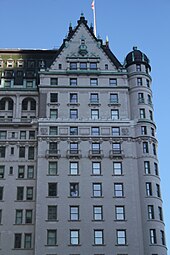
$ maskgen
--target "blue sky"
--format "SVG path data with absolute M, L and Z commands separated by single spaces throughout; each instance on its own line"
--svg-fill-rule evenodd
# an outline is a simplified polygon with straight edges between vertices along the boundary
M 110 47 L 121 63 L 134 45 L 147 54 L 151 62 L 152 68 L 153 87 L 155 118 L 157 125 L 157 137 L 159 141 L 159 162 L 162 190 L 162 195 L 164 202 L 164 215 L 166 226 L 166 236 L 168 248 L 170 246 L 170 190 L 169 186 L 170 176 L 170 168 L 168 163 L 170 138 L 170 118 L 168 112 L 170 109 L 170 81 L 168 77 L 170 70 L 170 0 L 124 0 L 120 1 L 108 0 L 96 0 L 97 29 L 97 33 L 104 40 L 108 35 L 110 43 Z M 51 49 L 55 47 L 59 47 L 68 30 L 69 23 L 72 22 L 73 27 L 76 25 L 82 11 L 90 25 L 93 21 L 93 17 L 91 7 L 91 0 L 35 0 L 0 0 L 0 20 L 1 24 L 0 35 L 0 48 L 34 48 Z

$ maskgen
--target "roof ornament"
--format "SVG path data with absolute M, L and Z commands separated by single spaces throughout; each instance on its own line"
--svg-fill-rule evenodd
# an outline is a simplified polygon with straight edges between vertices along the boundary
M 83 37 L 81 40 L 81 43 L 79 47 L 79 51 L 78 51 L 80 55 L 84 56 L 88 53 L 86 43 L 85 45 L 85 40 Z

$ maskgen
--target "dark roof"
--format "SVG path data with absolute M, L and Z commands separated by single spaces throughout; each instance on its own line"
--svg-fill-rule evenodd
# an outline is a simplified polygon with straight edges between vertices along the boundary
M 58 51 L 58 55 L 62 51 L 65 46 L 65 42 L 70 40 L 74 35 L 78 29 L 81 24 L 84 24 L 86 28 L 89 32 L 96 42 L 100 42 L 102 50 L 105 52 L 108 57 L 114 64 L 117 68 L 123 67 L 122 66 L 122 65 L 116 57 L 112 52 L 110 49 L 108 43 L 107 45 L 103 45 L 103 43 L 101 39 L 97 39 L 94 33 L 92 25 L 91 27 L 88 26 L 87 21 L 83 15 L 81 15 L 80 19 L 76 22 L 78 23 L 74 30 L 70 24 L 69 31 L 67 38 L 63 40 L 63 44 L 61 46 Z
M 128 54 L 125 59 L 125 67 L 127 67 L 133 64 L 139 64 L 143 63 L 144 64 L 151 70 L 151 67 L 149 63 L 150 62 L 148 58 L 144 53 L 137 49 L 137 47 L 133 47 L 133 51 L 132 51 L 129 53 Z

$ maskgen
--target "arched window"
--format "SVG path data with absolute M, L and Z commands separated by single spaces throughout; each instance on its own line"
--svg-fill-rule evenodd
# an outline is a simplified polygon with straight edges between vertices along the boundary
M 6 98 L 2 98 L 0 101 L 0 110 L 4 110 L 2 111 L 6 110 L 5 111 L 9 110 L 13 110 L 13 100 L 11 98 L 5 97 Z
M 22 102 L 22 110 L 27 111 L 32 110 L 30 111 L 35 111 L 36 109 L 36 103 L 35 99 L 31 98 L 25 98 Z

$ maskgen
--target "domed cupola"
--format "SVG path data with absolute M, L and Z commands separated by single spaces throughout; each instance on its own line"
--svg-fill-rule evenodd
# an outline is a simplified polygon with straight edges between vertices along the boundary
M 137 49 L 137 47 L 133 47 L 133 51 L 132 51 L 129 53 L 128 54 L 125 59 L 125 66 L 126 68 L 133 64 L 143 64 L 147 67 L 148 67 L 151 72 L 151 67 L 149 63 L 150 62 L 148 58 L 144 53 Z

